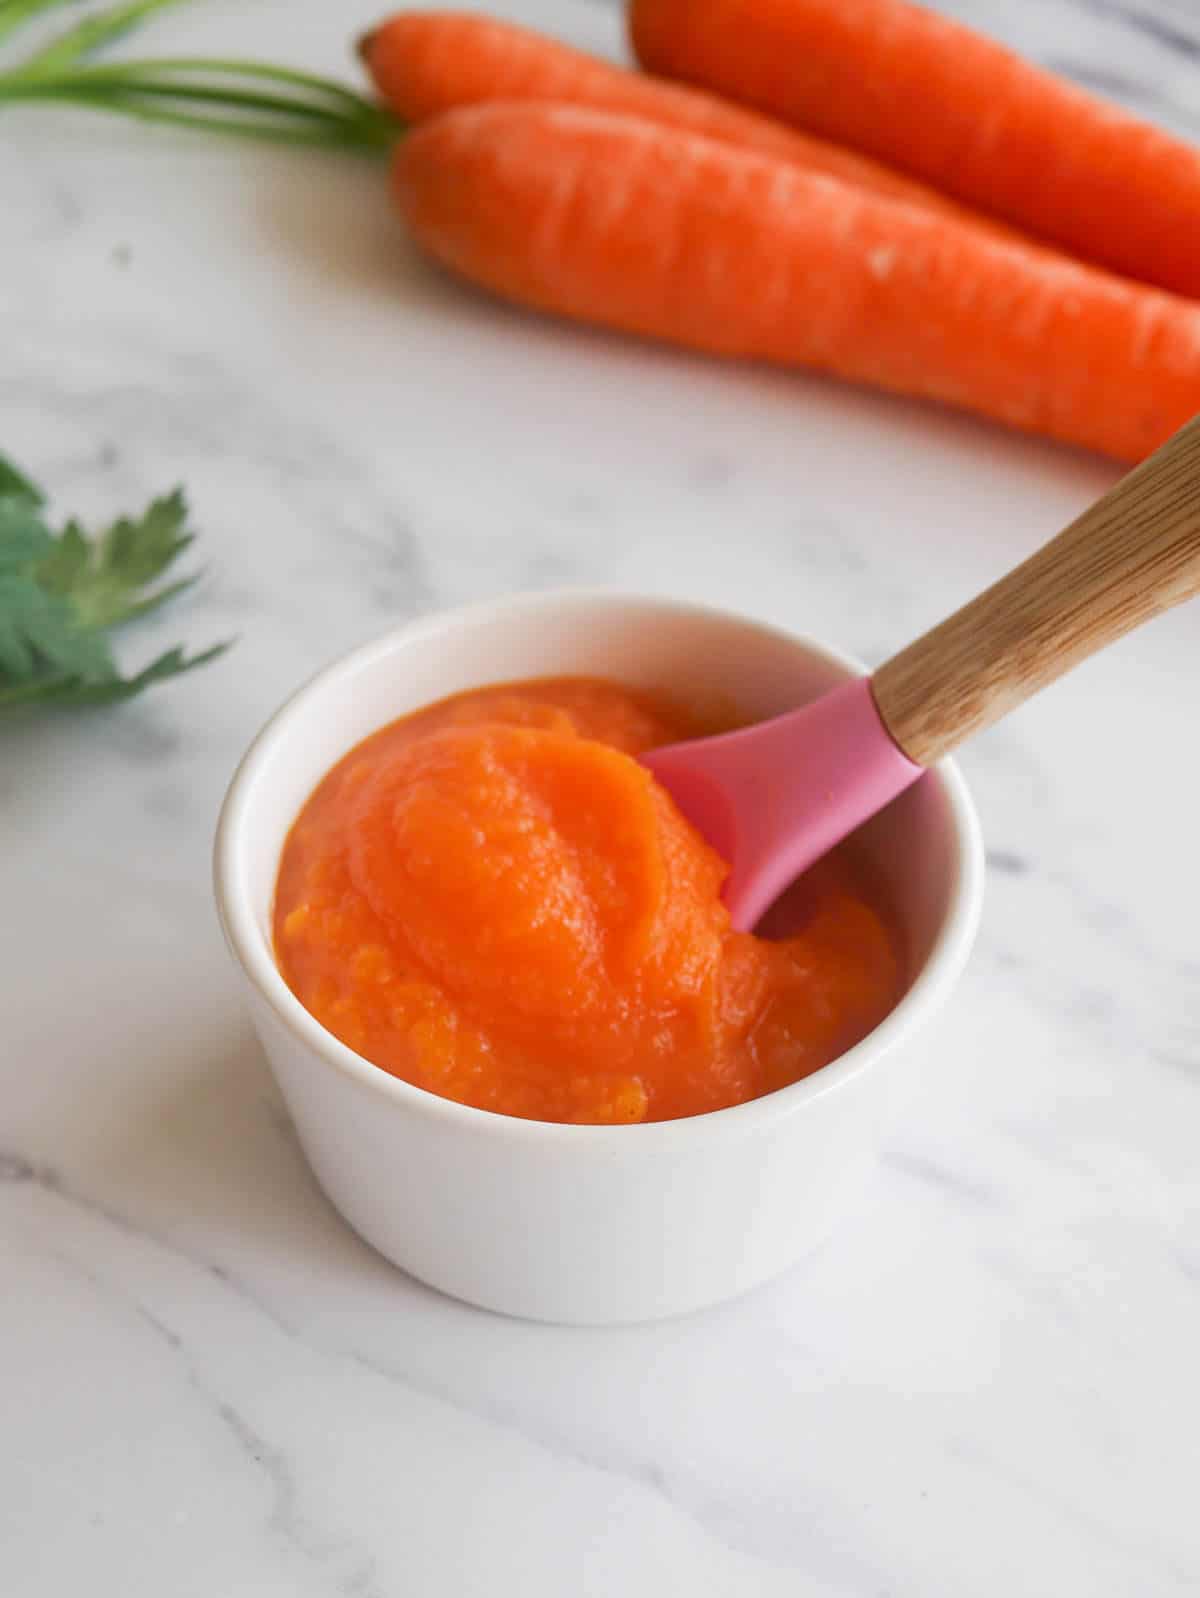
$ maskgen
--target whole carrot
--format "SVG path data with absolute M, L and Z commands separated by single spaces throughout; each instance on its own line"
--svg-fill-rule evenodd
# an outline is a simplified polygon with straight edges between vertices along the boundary
M 940 194 L 853 151 L 807 136 L 784 124 L 704 93 L 620 68 L 523 27 L 476 14 L 437 11 L 399 13 L 365 35 L 358 47 L 377 89 L 390 108 L 412 124 L 463 105 L 501 100 L 555 101 L 639 115 L 663 125 L 692 131 L 943 211 L 964 210 Z
M 396 199 L 418 243 L 445 266 L 498 295 L 544 311 L 721 355 L 812 367 L 904 394 L 951 403 L 1005 423 L 1134 461 L 1153 450 L 1200 407 L 1200 307 L 1047 253 L 996 239 L 981 230 L 725 144 L 628 116 L 541 103 L 501 103 L 454 110 L 423 125 L 400 143 L 393 168 Z
M 990 212 L 1090 260 L 1147 282 L 1200 297 L 1200 150 L 1022 59 L 1007 48 L 910 0 L 630 0 L 630 30 L 638 57 L 649 70 L 706 87 L 892 164 L 982 211 Z

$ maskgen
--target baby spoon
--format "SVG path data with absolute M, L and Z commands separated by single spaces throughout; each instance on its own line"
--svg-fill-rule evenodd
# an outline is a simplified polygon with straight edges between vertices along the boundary
M 1091 655 L 1159 613 L 1200 593 L 1200 423 L 1198 416 L 1030 559 L 866 677 L 847 682 L 805 707 L 734 733 L 667 746 L 643 757 L 687 817 L 732 866 L 724 896 L 735 926 L 750 930 L 778 895 L 813 862 L 917 780 L 927 767 Z

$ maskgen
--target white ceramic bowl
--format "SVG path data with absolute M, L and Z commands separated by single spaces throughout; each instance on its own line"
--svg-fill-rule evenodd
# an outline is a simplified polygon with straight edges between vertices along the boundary
M 689 1119 L 621 1127 L 558 1125 L 510 1118 L 445 1100 L 385 1073 L 336 1040 L 302 1007 L 281 978 L 271 952 L 271 911 L 278 860 L 289 825 L 320 778 L 357 741 L 397 716 L 461 690 L 511 679 L 574 673 L 614 678 L 632 686 L 732 699 L 747 716 L 762 717 L 794 707 L 862 668 L 829 650 L 736 616 L 661 600 L 594 591 L 519 597 L 418 621 L 360 649 L 310 681 L 274 716 L 246 755 L 228 793 L 217 833 L 214 886 L 225 935 L 246 982 L 253 1019 L 319 1182 L 352 1227 L 397 1265 L 453 1296 L 508 1314 L 555 1322 L 620 1323 L 667 1316 L 726 1299 L 776 1275 L 826 1235 L 922 1049 L 917 1037 L 946 998 L 966 959 L 981 908 L 982 854 L 977 819 L 962 780 L 949 763 L 929 775 L 865 828 L 864 838 L 891 885 L 913 958 L 911 987 L 891 1015 L 857 1047 L 806 1080 L 750 1103 Z

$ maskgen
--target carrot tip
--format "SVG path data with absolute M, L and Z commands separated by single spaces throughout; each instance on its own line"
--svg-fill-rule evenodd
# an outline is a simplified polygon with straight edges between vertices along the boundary
M 369 64 L 372 47 L 382 30 L 377 26 L 365 32 L 357 39 L 355 47 L 357 55 L 365 62 Z

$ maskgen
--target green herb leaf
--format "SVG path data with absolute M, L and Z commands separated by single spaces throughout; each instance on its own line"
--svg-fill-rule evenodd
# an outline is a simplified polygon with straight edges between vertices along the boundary
M 30 501 L 33 505 L 41 505 L 45 500 L 39 488 L 26 477 L 4 456 L 0 454 L 0 500 L 13 499 Z
M 0 578 L 0 666 L 13 677 L 33 678 L 41 667 L 88 682 L 99 682 L 115 674 L 116 669 L 104 635 L 81 628 L 71 603 L 41 587 L 34 577 L 12 574 Z
M 89 544 L 76 522 L 69 523 L 37 570 L 39 582 L 51 592 L 69 597 L 82 627 L 109 628 L 152 610 L 187 585 L 187 580 L 146 595 L 143 590 L 158 577 L 193 540 L 184 530 L 188 511 L 181 491 L 175 490 L 171 495 L 155 500 L 139 520 L 122 518 L 113 524 L 95 544 Z
M 47 556 L 53 548 L 54 540 L 44 523 L 37 502 L 25 497 L 0 498 L 0 573 L 24 571 L 32 564 Z
M 226 646 L 221 644 L 189 659 L 179 648 L 167 651 L 136 675 L 122 676 L 112 655 L 107 635 L 113 628 L 156 609 L 194 583 L 194 576 L 153 586 L 192 541 L 181 490 L 155 500 L 139 518 L 121 517 L 94 541 L 74 519 L 56 535 L 46 523 L 38 490 L 10 463 L 0 459 L 0 709 L 35 702 L 93 705 L 114 702 L 215 658 Z
M 68 675 L 51 675 L 9 686 L 0 675 L 0 710 L 25 704 L 48 702 L 69 707 L 90 707 L 115 703 L 132 697 L 152 685 L 182 674 L 215 660 L 231 646 L 226 642 L 211 647 L 197 655 L 187 657 L 179 646 L 167 651 L 134 676 L 125 679 L 116 673 L 101 681 L 88 682 Z

